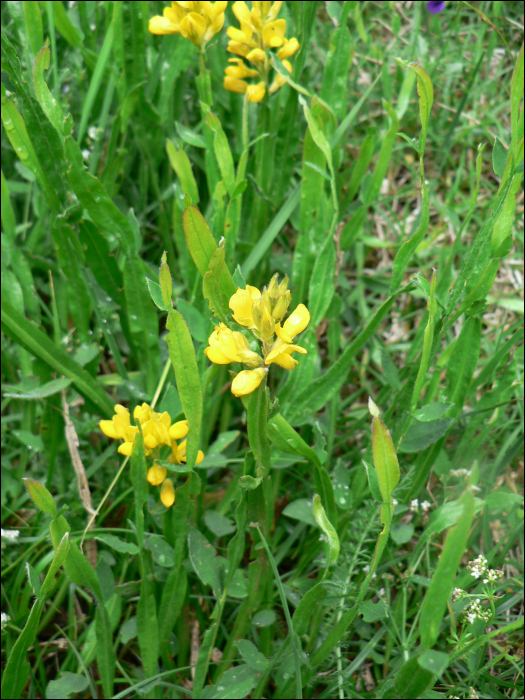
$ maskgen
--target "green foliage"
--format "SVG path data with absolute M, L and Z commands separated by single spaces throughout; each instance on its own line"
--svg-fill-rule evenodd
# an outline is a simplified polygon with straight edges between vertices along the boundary
M 523 72 L 522 20 L 518 3 L 451 4 L 435 16 L 421 3 L 284 2 L 278 15 L 301 48 L 286 60 L 272 52 L 271 72 L 283 85 L 256 104 L 223 87 L 224 69 L 236 71 L 225 30 L 240 25 L 229 2 L 224 26 L 202 50 L 181 35 L 156 36 L 147 31 L 149 22 L 167 3 L 2 3 L 2 607 L 3 697 L 289 698 L 294 697 L 520 697 L 523 693 L 522 625 L 523 494 L 520 461 L 523 442 L 522 266 Z M 223 323 L 259 352 L 257 330 L 234 321 L 229 299 L 248 285 L 262 290 L 275 273 L 288 278 L 292 311 L 301 303 L 309 307 L 310 326 L 292 341 L 307 351 L 290 372 L 273 363 L 255 391 L 238 399 L 229 389 L 241 363 L 211 364 L 205 351 L 214 328 Z M 100 429 L 120 405 L 133 410 L 144 403 L 188 425 L 184 458 L 142 426 L 126 459 Z M 166 509 L 149 472 L 154 460 L 171 481 L 175 503 Z M 486 559 L 483 576 L 475 577 L 472 566 L 480 554 Z M 246 66 L 271 70 L 246 58 Z

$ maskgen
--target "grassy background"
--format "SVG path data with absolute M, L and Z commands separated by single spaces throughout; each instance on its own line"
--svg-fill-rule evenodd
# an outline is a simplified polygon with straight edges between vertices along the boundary
M 313 269 L 324 244 L 332 213 L 326 175 L 304 164 L 313 160 L 323 172 L 327 166 L 306 131 L 306 120 L 296 92 L 286 85 L 265 107 L 249 105 L 249 140 L 271 133 L 251 148 L 236 242 L 228 251 L 231 272 L 239 265 L 248 283 L 262 287 L 276 271 L 290 276 L 294 303 L 327 300 L 321 319 L 301 340 L 310 353 L 293 373 L 273 371 L 269 388 L 306 443 L 325 453 L 342 553 L 329 575 L 335 587 L 315 609 L 300 644 L 312 656 L 361 588 L 379 530 L 378 511 L 361 460 L 371 461 L 368 395 L 379 405 L 397 444 L 414 414 L 411 399 L 428 320 L 427 302 L 432 269 L 437 269 L 438 328 L 447 327 L 433 353 L 419 408 L 456 398 L 458 411 L 444 433 L 427 443 L 428 422 L 399 456 L 401 472 L 392 536 L 371 587 L 372 614 L 359 617 L 330 655 L 308 675 L 305 697 L 390 697 L 400 667 L 418 645 L 418 615 L 451 520 L 433 527 L 464 488 L 466 478 L 450 475 L 450 469 L 473 469 L 477 507 L 457 585 L 469 585 L 464 564 L 482 552 L 506 574 L 490 627 L 461 625 L 458 605 L 446 612 L 436 649 L 455 656 L 426 697 L 469 696 L 471 686 L 481 698 L 522 697 L 522 635 L 483 636 L 515 620 L 522 609 L 523 363 L 521 343 L 523 268 L 523 191 L 518 189 L 511 247 L 501 261 L 493 284 L 455 319 L 449 290 L 463 268 L 468 266 L 470 290 L 484 270 L 468 256 L 495 207 L 511 136 L 511 77 L 523 37 L 522 2 L 447 3 L 445 12 L 432 17 L 421 3 L 294 3 L 285 3 L 280 15 L 288 21 L 288 35 L 301 37 L 311 13 L 311 31 L 296 62 L 304 67 L 295 80 L 330 104 L 334 116 L 323 123 L 329 139 L 368 88 L 370 92 L 333 150 L 339 208 L 332 275 L 324 286 L 312 284 Z M 187 152 L 198 189 L 198 206 L 219 241 L 224 223 L 223 202 L 210 185 L 215 164 L 206 144 L 195 80 L 199 72 L 198 51 L 180 36 L 154 37 L 147 32 L 148 18 L 162 11 L 163 3 L 2 3 L 2 26 L 21 63 L 20 78 L 3 65 L 2 191 L 2 303 L 11 320 L 2 326 L 2 527 L 21 531 L 16 544 L 2 543 L 2 608 L 12 619 L 2 631 L 2 653 L 8 655 L 28 617 L 34 592 L 25 563 L 40 577 L 53 560 L 48 517 L 36 512 L 20 480 L 26 475 L 44 482 L 66 514 L 77 542 L 88 520 L 64 431 L 67 404 L 94 507 L 99 504 L 122 462 L 97 428 L 115 401 L 131 405 L 153 398 L 168 358 L 164 319 L 151 302 L 144 278 L 157 281 L 161 253 L 167 250 L 178 307 L 190 327 L 206 389 L 201 447 L 209 459 L 198 472 L 203 485 L 188 513 L 192 522 L 225 557 L 247 448 L 246 411 L 229 392 L 226 368 L 210 375 L 203 349 L 214 324 L 181 228 L 185 192 L 166 155 L 166 138 Z M 155 673 L 156 659 L 148 661 L 135 624 L 143 574 L 138 558 L 92 538 L 112 534 L 133 544 L 133 488 L 126 470 L 97 516 L 86 551 L 105 587 L 117 661 L 116 693 Z M 256 687 L 256 697 L 293 697 L 294 657 L 283 645 L 288 631 L 277 586 L 253 538 L 248 534 L 239 597 L 228 597 L 207 683 L 216 682 L 237 653 L 233 643 L 242 613 L 246 618 L 243 634 L 273 664 L 266 687 Z M 92 594 L 62 572 L 45 608 L 28 658 L 32 669 L 23 697 L 44 697 L 49 683 L 66 672 L 81 673 L 80 694 L 103 693 L 95 660 L 95 604 Z M 270 545 L 292 611 L 319 577 L 322 548 L 309 505 L 315 490 L 312 467 L 303 458 L 273 450 L 272 492 L 276 513 Z M 160 657 L 160 671 L 179 669 L 145 692 L 147 697 L 182 697 L 192 691 L 190 669 L 217 598 L 185 557 L 188 587 Z M 414 76 L 394 63 L 397 56 L 423 65 L 434 85 L 434 105 L 428 127 L 425 169 L 429 192 L 429 227 L 405 271 L 404 282 L 419 274 L 422 279 L 394 299 L 372 336 L 354 352 L 349 350 L 389 297 L 395 254 L 420 223 L 422 204 L 418 154 L 407 140 L 418 139 L 421 127 Z M 243 99 L 221 88 L 228 57 L 224 31 L 207 50 L 214 106 L 237 165 L 242 152 Z M 146 506 L 146 532 L 164 535 L 151 541 L 150 583 L 159 621 L 165 615 L 163 589 L 173 567 L 160 564 L 160 554 L 173 558 L 174 537 L 152 488 Z M 71 173 L 82 173 L 82 158 L 117 209 L 81 207 Z M 42 99 L 32 65 L 48 37 L 51 62 L 44 78 L 55 101 L 56 123 L 30 106 Z M 303 392 L 343 356 L 349 358 L 322 407 L 309 404 Z M 171 368 L 161 383 L 159 406 L 175 419 L 182 411 Z M 12 144 L 12 109 L 23 115 L 35 157 Z M 391 124 L 385 102 L 393 104 L 402 134 L 382 161 L 380 153 Z M 348 39 L 333 52 L 335 23 L 348 10 Z M 75 146 L 55 127 L 70 113 Z M 71 360 L 73 383 L 48 387 L 63 371 Z M 472 652 L 458 655 L 469 631 L 481 642 Z M 432 503 L 429 513 L 409 508 L 414 498 Z M 479 352 L 469 330 L 479 328 Z M 469 365 L 461 383 L 457 378 L 461 363 Z M 236 25 L 229 3 L 226 22 Z

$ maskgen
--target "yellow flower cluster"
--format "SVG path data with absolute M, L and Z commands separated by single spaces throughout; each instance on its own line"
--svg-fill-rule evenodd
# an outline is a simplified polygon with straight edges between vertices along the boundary
M 246 94 L 248 101 L 258 103 L 264 98 L 267 90 L 271 94 L 277 91 L 287 81 L 278 73 L 268 88 L 268 76 L 270 68 L 271 49 L 278 49 L 277 55 L 287 70 L 292 74 L 292 66 L 287 59 L 294 55 L 300 47 L 296 38 L 286 39 L 286 20 L 277 18 L 283 2 L 252 2 L 251 12 L 246 2 L 238 1 L 233 4 L 233 11 L 240 24 L 240 29 L 229 27 L 227 31 L 229 38 L 228 51 L 240 57 L 229 59 L 230 66 L 225 69 L 224 87 L 229 91 Z M 257 83 L 248 84 L 244 78 L 259 78 Z M 254 67 L 249 67 L 244 63 L 243 58 L 249 61 Z
M 212 2 L 186 2 L 180 1 L 178 2 L 171 2 L 171 6 L 164 9 L 162 17 L 156 16 L 149 20 L 149 31 L 153 34 L 160 35 L 179 34 L 188 39 L 195 45 L 204 47 L 223 27 L 225 17 L 224 13 L 228 3 L 224 1 Z
M 181 464 L 186 462 L 186 439 L 182 443 L 177 442 L 188 435 L 188 422 L 184 420 L 172 424 L 170 415 L 166 412 L 162 413 L 154 412 L 148 404 L 144 403 L 140 406 L 136 406 L 132 415 L 136 424 L 140 424 L 144 441 L 145 452 L 146 456 L 151 456 L 153 451 L 163 446 L 169 446 L 172 452 L 167 461 L 173 464 Z M 131 425 L 129 410 L 118 403 L 115 407 L 115 416 L 110 420 L 101 420 L 99 426 L 102 432 L 107 436 L 113 439 L 119 439 L 125 441 L 118 447 L 118 452 L 126 456 L 131 456 L 135 437 L 139 430 L 138 425 Z M 175 502 L 175 491 L 172 481 L 167 478 L 167 469 L 158 464 L 154 463 L 147 472 L 147 481 L 154 486 L 161 486 L 161 500 L 165 507 L 170 507 Z M 196 463 L 200 463 L 205 455 L 199 450 Z
M 243 363 L 252 369 L 241 371 L 233 380 L 231 390 L 236 397 L 246 395 L 256 390 L 267 373 L 269 364 L 277 364 L 287 370 L 293 370 L 298 363 L 291 353 L 307 354 L 305 349 L 293 343 L 293 339 L 308 326 L 310 319 L 309 311 L 303 304 L 299 305 L 281 326 L 281 322 L 287 313 L 291 298 L 287 276 L 279 285 L 277 273 L 262 291 L 248 284 L 245 289 L 238 288 L 236 293 L 230 298 L 229 305 L 235 322 L 249 329 L 262 343 L 263 357 L 252 351 L 246 337 L 237 331 L 233 331 L 222 323 L 216 327 L 209 339 L 209 346 L 205 350 L 208 359 L 215 364 Z

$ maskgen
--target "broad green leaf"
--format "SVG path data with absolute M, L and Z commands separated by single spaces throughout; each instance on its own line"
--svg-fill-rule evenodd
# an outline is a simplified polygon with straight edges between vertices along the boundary
M 452 589 L 455 577 L 465 549 L 474 514 L 474 498 L 471 490 L 466 490 L 458 503 L 464 508 L 456 526 L 449 530 L 445 539 L 445 543 L 422 605 L 419 626 L 421 637 L 421 644 L 425 650 L 431 649 L 437 640 L 442 619 L 446 611 L 446 604 Z
M 388 606 L 385 602 L 381 600 L 374 604 L 370 599 L 361 603 L 359 607 L 359 614 L 362 614 L 365 622 L 369 623 L 373 623 L 380 619 L 388 618 L 389 615 Z
M 2 97 L 2 121 L 9 139 L 15 151 L 23 164 L 27 167 L 35 174 L 37 181 L 41 187 L 48 203 L 53 209 L 58 210 L 60 207 L 60 203 L 51 183 L 38 158 L 37 154 L 29 137 L 24 120 L 13 103 L 6 97 Z M 2 206 L 2 221 L 4 221 L 4 209 Z
M 199 201 L 199 195 L 197 185 L 192 170 L 191 164 L 187 155 L 182 149 L 178 149 L 169 139 L 166 143 L 167 150 L 170 162 L 180 181 L 183 192 L 191 197 L 192 204 L 197 205 Z
M 362 460 L 364 466 L 366 471 L 369 488 L 373 498 L 378 502 L 382 502 L 382 497 L 377 474 L 376 470 L 369 465 L 365 460 Z
M 120 238 L 123 247 L 126 254 L 131 255 L 136 249 L 135 239 L 132 227 L 128 220 L 112 200 L 99 180 L 87 172 L 83 162 L 82 154 L 79 146 L 71 137 L 67 137 L 64 146 L 64 151 L 70 164 L 67 175 L 70 183 L 76 195 L 84 208 L 88 211 L 91 218 L 99 228 Z
M 198 576 L 205 585 L 210 585 L 214 592 L 215 596 L 219 597 L 222 592 L 221 578 L 219 569 L 221 565 L 221 560 L 216 557 L 216 550 L 198 530 L 191 529 L 188 536 L 188 548 L 190 560 L 195 571 Z
M 97 536 L 95 539 L 105 544 L 115 551 L 132 555 L 138 554 L 139 550 L 137 546 L 133 543 L 125 541 L 114 535 L 108 533 L 104 533 Z
M 418 421 L 425 422 L 429 422 L 434 421 L 442 417 L 448 410 L 451 406 L 451 404 L 445 403 L 432 403 L 424 406 L 415 412 L 414 416 Z
M 268 419 L 267 428 L 268 436 L 273 444 L 279 449 L 285 452 L 297 455 L 303 456 L 308 460 L 320 467 L 321 464 L 315 452 L 300 436 L 297 432 L 286 420 L 280 413 Z
M 216 511 L 209 509 L 204 513 L 204 521 L 209 530 L 217 537 L 223 537 L 236 531 L 236 528 L 230 519 Z
M 351 39 L 349 31 L 344 18 L 331 37 L 322 84 L 320 97 L 331 106 L 338 120 L 342 118 L 346 105 L 346 91 L 351 54 Z M 351 4 L 344 6 L 347 13 Z
M 43 484 L 31 478 L 24 478 L 23 480 L 31 498 L 37 507 L 43 512 L 55 518 L 57 513 L 55 502 L 51 494 Z
M 144 542 L 144 548 L 151 551 L 154 561 L 164 568 L 172 568 L 175 562 L 174 555 L 174 548 L 160 535 L 148 535 Z
M 392 539 L 396 544 L 401 545 L 405 544 L 411 540 L 414 534 L 415 529 L 413 523 L 400 523 L 399 525 L 392 527 L 390 534 Z
M 50 60 L 50 50 L 48 46 L 45 46 L 40 49 L 35 61 L 33 72 L 33 77 L 36 94 L 40 104 L 46 115 L 57 131 L 63 141 L 63 134 L 64 118 L 62 110 L 59 104 L 50 91 L 44 78 L 44 71 L 49 70 Z
M 169 332 L 166 341 L 168 345 L 170 359 L 174 370 L 177 383 L 177 387 L 183 410 L 189 425 L 189 433 L 187 439 L 187 464 L 191 469 L 195 464 L 199 448 L 203 407 L 202 390 L 193 342 L 188 328 L 181 314 L 177 311 L 171 310 L 168 315 L 168 320 L 166 326 Z
M 10 385 L 4 384 L 2 390 L 4 396 L 26 400 L 36 400 L 49 397 L 58 393 L 70 386 L 72 379 L 64 378 L 52 380 L 34 389 L 24 389 L 23 385 Z
M 335 529 L 329 520 L 324 509 L 319 495 L 315 493 L 313 500 L 312 510 L 317 523 L 323 532 L 328 545 L 327 567 L 324 574 L 326 575 L 331 564 L 335 563 L 338 559 L 340 548 L 339 538 Z
M 256 672 L 262 673 L 268 668 L 268 661 L 266 658 L 251 641 L 244 639 L 236 641 L 236 644 L 240 654 L 246 664 Z
M 414 421 L 404 436 L 398 448 L 400 452 L 409 453 L 420 452 L 430 445 L 436 442 L 446 433 L 453 422 L 453 418 L 444 418 L 425 422 Z
M 313 514 L 312 507 L 312 499 L 300 498 L 293 501 L 286 506 L 283 511 L 283 514 L 290 518 L 304 522 L 313 526 L 317 526 L 317 522 Z
M 397 692 L 397 697 L 401 698 L 414 699 L 422 697 L 425 692 L 432 684 L 434 677 L 433 673 L 420 666 L 417 657 L 414 657 L 404 663 L 398 671 L 395 678 L 395 688 Z
M 432 649 L 429 649 L 419 656 L 417 660 L 420 667 L 430 672 L 435 676 L 440 677 L 443 673 L 448 665 L 450 658 L 449 654 Z
M 233 197 L 235 186 L 235 172 L 233 159 L 229 144 L 218 117 L 209 110 L 207 117 L 206 123 L 214 135 L 214 147 L 217 160 L 226 189 L 230 197 Z
M 269 391 L 264 380 L 254 392 L 250 395 L 247 412 L 248 436 L 250 445 L 256 460 L 256 468 L 257 476 L 267 477 L 271 468 L 270 444 L 267 433 L 268 405 L 268 401 Z
M 305 132 L 302 159 L 302 170 L 301 179 L 300 202 L 299 224 L 301 232 L 307 235 L 315 222 L 315 218 L 318 212 L 321 198 L 324 196 L 324 186 L 323 177 L 320 172 L 325 166 L 325 156 L 321 150 L 314 141 L 309 128 Z M 321 118 L 312 116 L 313 120 Z
M 276 622 L 277 618 L 275 611 L 270 609 L 264 609 L 259 611 L 253 616 L 251 620 L 251 624 L 257 628 L 262 628 L 270 626 Z
M 213 700 L 241 698 L 247 697 L 256 685 L 260 675 L 248 664 L 242 664 L 225 672 L 217 684 L 208 686 L 203 689 L 198 696 L 193 695 L 194 698 L 201 698 L 204 700 Z
M 306 633 L 312 620 L 312 611 L 316 606 L 321 604 L 329 589 L 325 583 L 321 582 L 309 589 L 301 599 L 295 611 L 293 618 L 294 630 L 299 637 Z
M 41 11 L 38 2 L 28 1 L 23 1 L 23 7 L 27 34 L 33 56 L 36 56 L 44 44 L 43 31 L 43 25 Z
M 65 671 L 59 679 L 53 680 L 47 684 L 46 693 L 46 698 L 49 700 L 66 698 L 71 695 L 85 691 L 88 687 L 89 683 L 85 676 L 75 673 Z
M 130 640 L 135 638 L 138 633 L 137 624 L 137 620 L 136 616 L 132 616 L 122 624 L 119 634 L 121 640 L 123 644 L 127 644 Z
M 322 320 L 331 302 L 334 292 L 336 252 L 332 229 L 330 228 L 322 248 L 315 262 L 315 263 L 309 286 L 309 300 L 308 307 L 311 314 L 311 322 L 313 328 L 317 327 Z
M 446 377 L 448 388 L 447 401 L 455 405 L 449 411 L 449 416 L 455 417 L 460 414 L 468 394 L 473 375 L 477 365 L 480 350 L 481 336 L 481 320 L 477 317 L 470 317 L 465 322 L 447 364 Z
M 375 469 L 378 477 L 379 487 L 382 497 L 383 503 L 390 503 L 392 498 L 392 493 L 399 481 L 400 475 L 398 462 L 396 453 L 390 433 L 381 418 L 377 407 L 370 400 L 370 412 L 373 416 L 372 425 L 372 449 Z
M 40 594 L 41 590 L 41 582 L 39 577 L 37 573 L 31 564 L 26 560 L 26 568 L 27 576 L 28 580 L 33 592 L 33 595 L 38 598 Z
M 229 300 L 232 294 L 229 282 L 231 278 L 225 262 L 225 251 L 223 247 L 219 247 L 215 251 L 210 259 L 208 271 L 205 274 L 203 280 L 203 297 L 208 300 L 210 311 L 224 323 L 228 323 L 229 309 Z

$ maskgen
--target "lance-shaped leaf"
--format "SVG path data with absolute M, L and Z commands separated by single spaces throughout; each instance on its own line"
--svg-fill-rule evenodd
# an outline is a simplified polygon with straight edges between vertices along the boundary
M 398 460 L 392 439 L 389 431 L 380 416 L 379 410 L 373 401 L 369 398 L 369 408 L 370 412 L 373 417 L 372 426 L 372 448 L 374 464 L 376 471 L 383 503 L 390 503 L 393 491 L 399 481 L 400 475 Z
M 33 501 L 38 508 L 45 513 L 50 515 L 55 519 L 57 512 L 55 503 L 51 494 L 45 486 L 36 480 L 29 478 L 25 478 L 23 481 Z
M 422 129 L 420 139 L 420 154 L 423 155 L 425 147 L 427 128 L 433 102 L 433 88 L 431 80 L 427 72 L 422 67 L 415 63 L 411 63 L 399 58 L 395 58 L 396 63 L 400 66 L 409 68 L 416 74 L 417 80 L 417 89 L 419 97 L 419 102 L 420 116 Z
M 323 506 L 319 494 L 314 494 L 313 503 L 312 507 L 314 516 L 326 539 L 327 545 L 327 566 L 323 578 L 326 576 L 329 566 L 338 560 L 340 548 L 340 544 L 337 532 L 327 516 Z
M 171 141 L 167 141 L 166 146 L 170 162 L 180 181 L 181 186 L 184 193 L 190 196 L 193 204 L 199 203 L 199 195 L 197 185 L 194 177 L 189 159 L 185 151 L 178 149 Z
M 166 327 L 170 331 L 166 339 L 168 346 L 170 359 L 175 372 L 177 387 L 183 410 L 188 421 L 189 431 L 187 441 L 187 464 L 191 469 L 195 464 L 199 447 L 203 406 L 202 390 L 193 342 L 187 325 L 182 315 L 177 311 L 171 310 L 168 315 Z
M 421 644 L 425 650 L 431 649 L 437 639 L 441 622 L 446 610 L 447 599 L 452 589 L 457 570 L 466 547 L 468 537 L 474 514 L 474 496 L 469 488 L 460 499 L 458 505 L 462 506 L 463 510 L 456 525 L 448 531 L 442 552 L 422 605 L 419 623 L 419 628 L 421 635 Z

